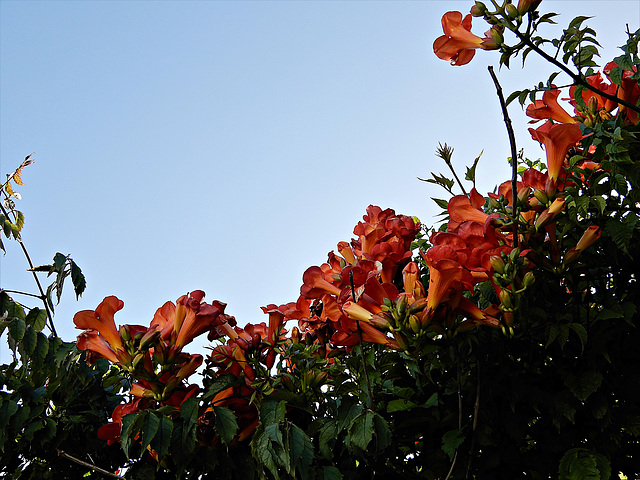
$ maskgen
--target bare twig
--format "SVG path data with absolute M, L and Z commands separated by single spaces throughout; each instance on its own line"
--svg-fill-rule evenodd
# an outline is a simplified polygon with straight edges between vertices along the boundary
M 496 88 L 503 114 L 504 121 L 507 129 L 510 143 L 512 163 L 512 179 L 511 177 L 512 187 L 513 241 L 514 248 L 518 247 L 517 195 L 517 161 L 518 157 L 515 136 L 501 87 L 495 74 L 492 66 L 489 66 L 488 69 Z
M 75 463 L 93 470 L 99 473 L 107 476 L 113 478 L 120 479 L 124 479 L 125 477 L 115 474 L 89 463 L 72 456 L 61 450 L 57 448 L 58 455 L 63 457 Z

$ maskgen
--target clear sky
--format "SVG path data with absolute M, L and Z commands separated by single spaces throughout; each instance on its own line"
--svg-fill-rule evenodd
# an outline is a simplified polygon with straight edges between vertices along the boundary
M 339 240 L 348 240 L 369 203 L 417 217 L 431 225 L 438 210 L 429 197 L 444 197 L 445 192 L 415 179 L 447 169 L 433 154 L 440 141 L 456 147 L 454 161 L 461 172 L 484 149 L 479 168 L 479 191 L 484 194 L 509 177 L 505 159 L 510 152 L 498 103 L 486 66 L 498 63 L 496 52 L 479 52 L 467 67 L 452 67 L 434 56 L 431 43 L 441 34 L 440 17 L 448 10 L 468 11 L 473 1 L 350 2 L 96 1 L 0 1 L 0 171 L 10 173 L 28 153 L 35 152 L 36 164 L 25 169 L 17 207 L 27 216 L 22 236 L 36 264 L 49 263 L 56 252 L 71 254 L 87 276 L 87 293 L 76 303 L 69 283 L 55 319 L 58 330 L 67 341 L 76 337 L 71 318 L 77 310 L 94 308 L 107 295 L 115 294 L 126 303 L 116 322 L 147 324 L 159 306 L 191 290 L 204 289 L 207 300 L 220 299 L 241 324 L 267 320 L 259 306 L 296 301 L 303 271 L 309 266 L 321 264 Z M 576 15 L 595 15 L 588 23 L 598 31 L 606 61 L 618 54 L 616 48 L 624 42 L 625 22 L 634 31 L 640 22 L 639 1 L 543 1 L 542 10 L 560 12 L 559 25 L 544 31 L 557 33 Z M 5 241 L 9 253 L 0 259 L 0 287 L 36 292 L 16 243 Z M 516 61 L 511 70 L 502 69 L 498 75 L 507 93 L 546 80 L 547 67 L 534 61 L 523 74 Z M 520 145 L 532 159 L 545 154 L 526 132 L 526 118 L 515 103 L 510 109 Z M 487 25 L 475 18 L 473 31 L 481 36 Z M 0 360 L 7 361 L 5 342 L 0 345 Z

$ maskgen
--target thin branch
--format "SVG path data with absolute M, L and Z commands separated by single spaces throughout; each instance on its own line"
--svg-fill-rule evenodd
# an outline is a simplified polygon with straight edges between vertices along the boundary
M 356 320 L 357 329 L 358 335 L 364 375 L 368 393 L 369 409 L 372 410 L 373 408 L 373 400 L 369 377 L 366 363 L 366 359 L 364 353 L 364 347 L 362 335 L 362 331 L 360 325 L 359 320 Z M 353 276 L 353 271 L 350 271 L 350 284 L 352 297 L 354 304 L 357 301 L 355 291 Z
M 0 290 L 9 293 L 11 293 L 25 296 L 29 296 L 42 300 L 42 297 L 38 295 L 26 292 L 19 291 L 15 290 L 2 289 Z
M 474 406 L 474 410 L 472 428 L 472 437 L 469 455 L 469 459 L 465 479 L 469 479 L 473 457 L 474 450 L 476 437 L 475 432 L 477 427 L 480 403 L 480 391 L 481 387 L 480 370 L 480 357 L 477 355 L 476 362 L 477 385 L 476 392 L 476 396 Z
M 513 230 L 513 244 L 514 248 L 518 248 L 518 224 L 516 212 L 517 210 L 517 150 L 515 136 L 511 120 L 508 114 L 507 106 L 504 98 L 501 86 L 495 74 L 492 66 L 489 66 L 488 69 L 496 88 L 502 110 L 504 120 L 508 133 L 511 151 L 512 165 L 512 176 L 511 180 L 512 186 Z
M 46 300 L 46 296 L 43 289 L 38 277 L 35 271 L 33 271 L 34 265 L 26 248 L 20 236 L 18 236 L 17 241 L 21 247 L 26 258 L 29 266 L 32 273 L 38 289 L 40 293 L 40 298 L 44 305 L 47 315 L 49 322 L 49 327 L 54 336 L 58 336 L 54 325 L 52 315 Z M 9 214 L 0 201 L 0 208 L 5 217 L 9 219 Z
M 603 91 L 591 85 L 580 72 L 577 74 L 575 73 L 563 63 L 552 57 L 539 47 L 533 43 L 529 37 L 522 34 L 515 28 L 513 32 L 521 41 L 549 62 L 559 68 L 573 79 L 576 85 L 580 85 L 603 97 L 640 113 L 640 107 L 633 104 L 616 96 Z
M 59 449 L 57 449 L 58 455 L 63 457 L 73 462 L 107 476 L 113 478 L 120 479 L 124 479 L 125 477 L 115 474 L 94 465 L 74 457 Z
M 454 350 L 456 358 L 457 372 L 456 374 L 457 378 L 457 386 L 458 408 L 458 429 L 462 431 L 462 405 L 461 382 L 461 370 L 459 349 L 458 344 L 454 342 Z M 452 462 L 450 469 L 445 479 L 445 480 L 449 479 L 452 473 L 456 463 L 458 455 L 459 447 L 456 447 L 455 453 Z

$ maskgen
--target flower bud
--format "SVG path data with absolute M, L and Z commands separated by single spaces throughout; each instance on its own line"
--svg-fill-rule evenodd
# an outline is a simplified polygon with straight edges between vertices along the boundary
M 590 97 L 587 103 L 588 112 L 594 115 L 597 113 L 598 109 L 598 102 L 597 97 L 594 96 Z
M 141 349 L 145 349 L 153 345 L 160 338 L 161 332 L 156 329 L 150 329 L 143 335 L 140 341 L 139 348 Z
M 122 325 L 119 330 L 119 333 L 124 343 L 125 343 L 129 342 L 132 338 L 129 330 L 129 326 L 127 325 Z
M 533 272 L 529 271 L 524 275 L 523 280 L 523 285 L 526 289 L 527 288 L 531 286 L 535 283 L 535 276 Z
M 512 303 L 511 302 L 511 296 L 509 292 L 505 290 L 501 290 L 499 295 L 499 299 L 500 299 L 502 305 L 507 308 L 511 308 Z
M 526 186 L 520 189 L 517 194 L 517 198 L 520 203 L 524 204 L 529 197 L 531 193 L 531 187 Z M 507 4 L 510 5 L 512 4 Z
M 492 255 L 490 258 L 490 263 L 495 272 L 499 273 L 500 274 L 504 273 L 505 263 L 501 256 L 497 255 Z
M 296 344 L 300 343 L 300 332 L 298 328 L 299 327 L 293 327 L 291 333 L 291 339 L 294 344 Z
M 519 0 L 519 2 L 517 8 L 518 12 L 522 15 L 523 15 L 528 12 L 531 11 L 535 10 L 541 2 L 541 0 Z
M 509 3 L 508 3 L 505 8 L 506 8 L 506 12 L 508 16 L 511 20 L 514 20 L 520 16 L 520 14 L 518 10 L 513 4 Z
M 504 43 L 504 38 L 500 28 L 498 28 L 495 26 L 490 29 L 490 35 L 491 37 L 495 42 L 498 47 Z
M 417 316 L 415 315 L 410 315 L 409 320 L 409 325 L 412 331 L 416 334 L 420 332 L 421 328 L 421 323 Z
M 543 190 L 539 189 L 535 189 L 533 193 L 536 199 L 538 199 L 542 205 L 546 205 L 549 201 L 548 197 Z

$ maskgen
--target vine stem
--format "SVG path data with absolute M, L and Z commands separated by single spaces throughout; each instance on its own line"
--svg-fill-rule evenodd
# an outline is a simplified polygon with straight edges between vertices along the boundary
M 54 336 L 58 336 L 54 325 L 52 316 L 51 312 L 47 303 L 46 296 L 43 289 L 38 277 L 34 269 L 34 265 L 28 252 L 22 240 L 20 235 L 18 235 L 17 241 L 21 247 L 24 254 L 27 260 L 29 266 L 34 278 L 35 282 L 40 293 L 39 297 L 43 303 L 47 316 L 49 323 L 49 327 Z M 5 217 L 9 219 L 9 214 L 0 201 L 0 208 Z
M 124 479 L 125 477 L 115 474 L 89 463 L 72 456 L 61 450 L 57 449 L 58 455 L 63 457 L 71 461 L 80 465 L 91 469 L 97 472 L 112 478 L 120 479 Z
M 518 249 L 518 233 L 517 210 L 517 151 L 515 135 L 509 115 L 501 86 L 494 71 L 492 66 L 489 66 L 488 69 L 496 88 L 509 138 L 512 161 L 512 176 L 511 180 L 512 186 L 513 240 L 513 247 Z
M 363 365 L 363 370 L 368 393 L 368 397 L 369 409 L 373 411 L 373 401 L 372 394 L 368 372 L 366 364 L 366 359 L 364 353 L 364 348 L 362 335 L 362 331 L 360 325 L 359 320 L 356 320 L 356 323 L 359 341 L 360 348 L 360 352 Z M 350 271 L 349 273 L 352 298 L 354 303 L 356 303 L 356 299 L 354 283 L 353 276 L 353 271 Z

